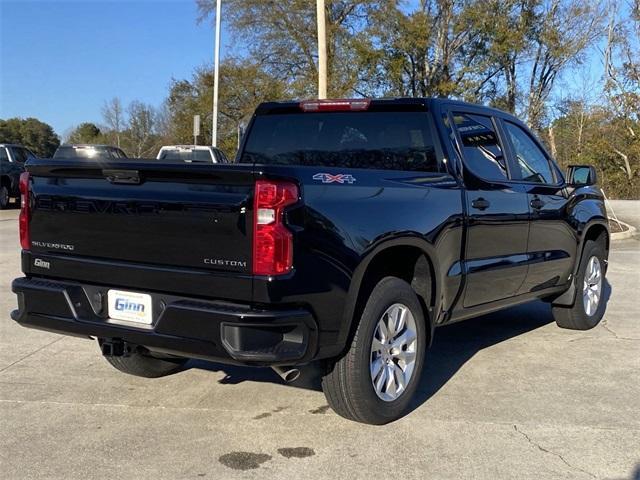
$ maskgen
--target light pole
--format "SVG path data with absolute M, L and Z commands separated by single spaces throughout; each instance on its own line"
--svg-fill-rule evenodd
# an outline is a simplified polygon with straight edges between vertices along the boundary
M 219 72 L 220 33 L 221 25 L 221 0 L 217 0 L 216 11 L 215 43 L 214 54 L 214 76 L 213 99 L 212 126 L 212 146 L 217 146 L 217 128 L 218 106 L 218 94 Z
M 317 8 L 317 26 L 318 48 L 318 99 L 325 99 L 327 96 L 327 64 L 326 41 L 325 9 L 325 0 L 316 0 Z

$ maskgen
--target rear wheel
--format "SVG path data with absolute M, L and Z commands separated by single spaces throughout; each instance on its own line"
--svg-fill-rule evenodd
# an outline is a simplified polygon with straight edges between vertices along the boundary
M 8 207 L 9 203 L 10 196 L 8 187 L 7 186 L 3 184 L 4 185 L 0 185 L 0 209 L 5 209 Z
M 588 240 L 585 245 L 581 261 L 575 281 L 577 289 L 574 305 L 570 307 L 554 306 L 552 310 L 557 324 L 563 328 L 579 330 L 586 330 L 595 327 L 603 317 L 605 310 L 604 288 L 605 282 L 605 250 L 603 241 Z
M 397 278 L 387 276 L 377 284 L 367 302 L 348 352 L 333 364 L 323 379 L 322 386 L 329 405 L 340 415 L 349 419 L 370 424 L 384 424 L 400 418 L 407 410 L 420 380 L 426 344 L 426 326 L 422 308 L 417 296 L 409 284 Z
M 114 367 L 122 372 L 136 376 L 148 378 L 156 378 L 176 373 L 181 370 L 183 366 L 189 359 L 183 358 L 158 358 L 151 355 L 152 354 L 141 347 L 138 347 L 125 356 L 105 356 L 104 358 Z

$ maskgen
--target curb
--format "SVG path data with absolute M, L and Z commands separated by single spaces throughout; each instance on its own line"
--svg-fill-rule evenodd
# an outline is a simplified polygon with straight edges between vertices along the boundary
M 612 233 L 610 235 L 610 240 L 615 241 L 626 239 L 633 237 L 636 233 L 637 229 L 635 227 L 628 224 L 622 221 L 617 221 L 622 225 L 627 227 L 627 231 Z M 614 222 L 617 220 L 613 220 Z

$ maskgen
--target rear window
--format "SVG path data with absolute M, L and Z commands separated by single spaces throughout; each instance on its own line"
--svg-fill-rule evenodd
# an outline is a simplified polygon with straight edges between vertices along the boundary
M 72 158 L 95 159 L 108 159 L 113 157 L 105 147 L 78 147 L 64 146 L 57 149 L 52 158 Z
M 211 154 L 208 150 L 194 150 L 182 149 L 176 150 L 163 150 L 160 155 L 160 160 L 166 160 L 190 162 L 204 162 L 211 163 L 213 162 Z
M 244 163 L 359 168 L 437 172 L 442 171 L 428 114 L 423 112 L 325 112 L 321 113 L 257 115 L 252 126 L 240 161 Z

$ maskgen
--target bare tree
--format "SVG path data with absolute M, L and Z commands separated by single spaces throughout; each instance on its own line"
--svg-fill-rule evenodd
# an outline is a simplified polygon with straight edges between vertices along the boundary
M 621 162 L 620 168 L 631 182 L 634 172 L 633 165 L 640 163 L 640 138 L 637 131 L 637 126 L 640 119 L 640 55 L 638 51 L 640 44 L 640 0 L 635 0 L 631 7 L 630 17 L 622 19 L 618 24 L 617 2 L 611 0 L 609 11 L 609 22 L 607 32 L 607 43 L 605 51 L 605 89 L 611 108 L 624 127 L 610 140 L 612 150 L 616 153 Z
M 604 11 L 598 1 L 580 0 L 545 0 L 538 15 L 538 26 L 535 33 L 533 55 L 530 65 L 528 96 L 526 114 L 528 124 L 538 131 L 542 130 L 546 102 L 560 73 L 567 67 L 580 62 L 585 52 L 602 33 L 602 23 L 604 19 Z
M 103 119 L 106 125 L 115 138 L 117 146 L 121 148 L 121 133 L 124 127 L 125 119 L 122 104 L 118 97 L 115 97 L 110 100 L 105 102 L 102 108 L 102 113 Z
M 128 118 L 128 123 L 127 136 L 136 157 L 143 157 L 151 152 L 156 147 L 153 136 L 154 137 L 156 114 L 155 109 L 151 106 L 138 101 L 132 101 L 127 108 Z

